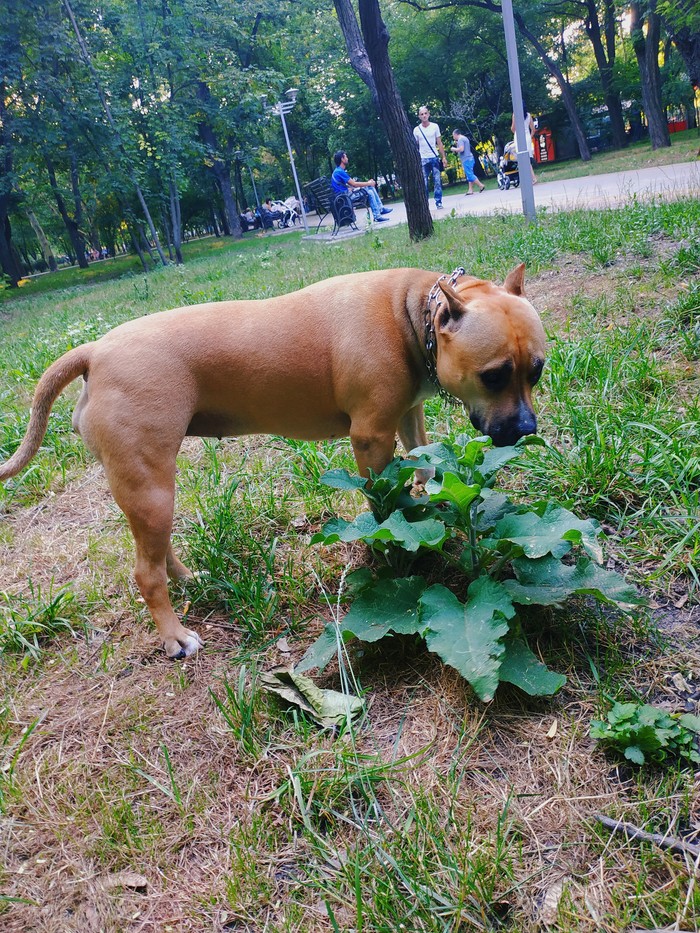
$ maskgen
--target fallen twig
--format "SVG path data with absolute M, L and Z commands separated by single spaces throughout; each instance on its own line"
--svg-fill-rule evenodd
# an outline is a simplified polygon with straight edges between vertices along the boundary
M 686 842 L 676 837 L 646 832 L 633 824 L 613 819 L 601 814 L 594 814 L 596 820 L 614 832 L 622 832 L 630 839 L 638 839 L 654 843 L 660 847 L 679 854 L 687 854 L 695 858 L 700 858 L 700 845 Z

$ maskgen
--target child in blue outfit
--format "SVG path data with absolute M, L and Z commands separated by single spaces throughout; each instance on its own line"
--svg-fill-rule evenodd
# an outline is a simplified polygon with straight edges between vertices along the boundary
M 348 194 L 353 204 L 367 205 L 371 209 L 375 222 L 385 222 L 388 218 L 384 216 L 392 211 L 384 207 L 376 189 L 376 181 L 372 179 L 363 182 L 353 179 L 346 170 L 349 160 L 346 151 L 337 151 L 334 155 L 334 160 L 336 167 L 331 176 L 331 186 L 336 193 Z

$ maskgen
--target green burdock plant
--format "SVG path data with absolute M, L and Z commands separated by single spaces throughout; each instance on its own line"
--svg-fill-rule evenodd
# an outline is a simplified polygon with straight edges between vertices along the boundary
M 493 448 L 489 439 L 460 436 L 453 443 L 443 442 L 412 450 L 415 460 L 394 459 L 380 475 L 371 475 L 371 485 L 363 478 L 338 469 L 324 474 L 322 482 L 337 489 L 360 489 L 372 507 L 349 522 L 336 517 L 311 539 L 313 543 L 365 541 L 386 566 L 373 574 L 366 567 L 351 576 L 349 590 L 354 599 L 340 624 L 331 623 L 307 652 L 297 669 L 323 668 L 334 656 L 341 641 L 375 642 L 391 633 L 424 637 L 428 648 L 461 673 L 483 701 L 491 700 L 500 681 L 512 683 L 531 695 L 552 695 L 565 683 L 565 677 L 548 669 L 527 646 L 519 612 L 523 606 L 559 606 L 572 596 L 589 596 L 627 611 L 641 602 L 634 588 L 618 574 L 601 568 L 600 525 L 594 520 L 581 520 L 563 506 L 547 501 L 519 505 L 494 488 L 497 471 L 521 457 L 526 446 L 545 443 L 536 437 L 524 438 L 513 447 Z M 420 575 L 407 575 L 417 556 L 431 551 L 443 559 L 448 576 L 467 597 L 464 601 L 443 584 L 430 584 Z M 435 470 L 420 498 L 412 497 L 410 484 L 417 470 Z
M 700 718 L 694 714 L 669 713 L 650 704 L 628 703 L 615 703 L 604 720 L 593 720 L 589 733 L 607 749 L 638 765 L 650 764 L 657 765 L 677 761 L 686 765 L 697 765 L 700 761 L 698 749 L 698 738 L 700 734 Z

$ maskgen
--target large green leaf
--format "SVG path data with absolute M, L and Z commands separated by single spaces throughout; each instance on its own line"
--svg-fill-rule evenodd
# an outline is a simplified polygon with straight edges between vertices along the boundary
M 320 543 L 328 545 L 338 541 L 349 542 L 364 539 L 378 529 L 379 524 L 371 512 L 362 512 L 351 523 L 339 517 L 333 518 L 326 523 L 321 531 L 313 535 L 311 539 L 311 544 Z
M 612 603 L 626 609 L 632 606 L 643 604 L 644 600 L 639 597 L 634 587 L 619 574 L 602 568 L 588 558 L 582 556 L 575 565 L 565 565 L 551 555 L 535 560 L 519 558 L 512 562 L 518 580 L 505 580 L 504 585 L 514 602 L 522 604 L 555 605 L 560 604 L 570 595 L 590 595 L 601 601 Z
M 431 518 L 409 523 L 402 511 L 396 510 L 381 525 L 370 512 L 360 513 L 351 523 L 339 517 L 332 519 L 324 525 L 323 529 L 312 537 L 311 542 L 329 545 L 338 541 L 349 542 L 360 540 L 370 544 L 374 542 L 395 543 L 410 552 L 415 552 L 422 546 L 432 549 L 439 548 L 447 537 L 448 533 L 443 522 Z
M 494 528 L 494 537 L 500 541 L 508 541 L 521 547 L 525 556 L 535 559 L 550 554 L 559 559 L 568 552 L 573 544 L 580 544 L 598 562 L 602 561 L 602 550 L 597 539 L 600 529 L 599 524 L 593 519 L 581 520 L 569 511 L 553 503 L 547 503 L 541 515 L 531 511 L 507 514 Z
M 439 584 L 431 587 L 421 597 L 422 618 L 427 629 L 425 636 L 429 648 L 462 674 L 483 701 L 492 700 L 499 681 L 499 669 L 504 649 L 501 639 L 508 633 L 508 620 L 515 614 L 509 593 L 497 582 L 484 575 L 469 585 L 467 605 L 462 604 L 449 590 Z
M 415 522 L 408 522 L 402 512 L 396 511 L 375 530 L 371 534 L 363 536 L 363 540 L 372 541 L 392 542 L 398 544 L 407 551 L 415 552 L 422 546 L 433 549 L 439 548 L 447 537 L 447 533 L 444 523 L 434 519 L 426 519 Z
M 320 482 L 330 487 L 343 490 L 347 490 L 364 489 L 368 481 L 366 478 L 355 475 L 351 475 L 346 469 L 337 468 L 326 472 L 320 477 Z
M 458 476 L 450 472 L 443 473 L 442 480 L 430 480 L 426 485 L 426 492 L 430 494 L 431 501 L 445 501 L 455 504 L 462 513 L 466 512 L 471 504 L 479 495 L 481 491 L 481 486 L 477 484 L 467 484 Z
M 366 642 L 374 642 L 384 637 L 391 631 L 397 634 L 411 634 L 422 633 L 424 627 L 420 619 L 418 602 L 427 585 L 424 579 L 418 576 L 404 578 L 380 580 L 362 590 L 353 603 L 341 624 L 343 631 L 351 633 L 359 639 Z
M 481 494 L 484 500 L 477 505 L 476 530 L 483 535 L 491 532 L 496 524 L 507 514 L 516 510 L 516 506 L 504 494 L 495 492 L 484 487 Z
M 499 447 L 488 447 L 484 450 L 483 463 L 479 466 L 477 479 L 484 483 L 490 485 L 498 471 L 508 463 L 522 456 L 526 446 L 546 446 L 546 442 L 537 435 L 529 435 L 520 439 L 515 446 Z
M 409 455 L 418 457 L 421 465 L 429 464 L 433 466 L 438 466 L 445 470 L 449 469 L 453 472 L 459 472 L 459 465 L 457 456 L 451 445 L 442 442 L 429 445 L 420 446 L 411 450 Z
M 302 672 L 315 668 L 323 670 L 327 665 L 337 654 L 339 633 L 335 623 L 328 623 L 319 637 L 307 650 L 295 670 Z M 341 633 L 343 640 L 348 640 L 351 636 L 346 637 Z
M 505 651 L 499 672 L 499 677 L 501 681 L 513 684 L 531 696 L 550 696 L 557 692 L 566 681 L 565 676 L 552 671 L 537 658 L 521 638 L 513 636 L 506 639 L 505 644 Z
M 363 491 L 380 519 L 388 517 L 399 504 L 401 499 L 406 497 L 405 489 L 407 482 L 412 481 L 416 467 L 414 463 L 400 458 L 394 458 L 379 475 L 370 470 L 372 485 Z

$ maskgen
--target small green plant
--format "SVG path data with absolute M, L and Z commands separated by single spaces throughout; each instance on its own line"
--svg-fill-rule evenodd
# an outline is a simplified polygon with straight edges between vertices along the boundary
M 36 660 L 40 655 L 42 643 L 65 631 L 74 634 L 75 598 L 71 589 L 67 586 L 56 588 L 51 584 L 46 592 L 38 585 L 30 584 L 29 595 L 11 594 L 6 591 L 0 591 L 0 656 L 5 653 L 22 654 L 27 662 L 31 659 Z
M 391 633 L 424 636 L 428 647 L 463 675 L 483 701 L 491 700 L 500 681 L 510 682 L 531 695 L 551 695 L 562 686 L 566 678 L 549 670 L 527 647 L 520 612 L 526 606 L 558 606 L 571 596 L 588 596 L 627 609 L 641 602 L 635 591 L 620 575 L 601 568 L 602 551 L 598 538 L 601 528 L 595 520 L 582 520 L 560 505 L 547 501 L 519 505 L 493 488 L 498 470 L 521 457 L 526 446 L 543 443 L 539 438 L 525 438 L 512 447 L 493 448 L 489 439 L 458 436 L 454 443 L 442 442 L 413 450 L 416 460 L 394 459 L 368 486 L 366 480 L 339 469 L 326 474 L 322 481 L 339 489 L 361 489 L 373 508 L 349 522 L 336 517 L 311 539 L 313 543 L 365 541 L 387 566 L 374 575 L 365 567 L 351 577 L 354 601 L 338 627 L 331 622 L 303 658 L 298 670 L 325 666 L 336 653 L 339 637 L 374 642 Z M 418 554 L 438 554 L 465 599 L 441 584 L 429 585 L 423 576 L 406 576 Z M 408 485 L 417 470 L 435 470 L 420 498 L 414 498 Z
M 690 714 L 669 713 L 651 705 L 631 702 L 627 703 L 615 703 L 605 719 L 591 721 L 590 736 L 598 740 L 608 749 L 639 765 L 650 764 L 658 765 L 671 761 L 678 761 L 686 763 L 700 763 L 700 755 L 698 751 L 698 737 L 700 733 L 700 717 Z
M 253 759 L 258 758 L 262 753 L 264 746 L 264 738 L 261 734 L 258 721 L 259 717 L 260 697 L 257 680 L 257 670 L 253 667 L 250 673 L 250 688 L 247 687 L 247 678 L 248 672 L 245 665 L 240 666 L 237 682 L 232 683 L 226 676 L 222 680 L 223 695 L 219 696 L 212 688 L 208 689 L 212 700 L 244 752 Z

